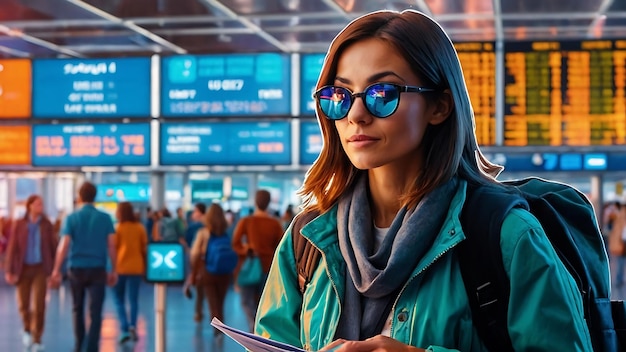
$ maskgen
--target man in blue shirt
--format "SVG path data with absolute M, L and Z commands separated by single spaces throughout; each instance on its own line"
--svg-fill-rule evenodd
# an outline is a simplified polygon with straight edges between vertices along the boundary
M 59 287 L 61 279 L 61 266 L 69 251 L 68 266 L 68 274 L 73 302 L 73 324 L 76 343 L 74 351 L 79 352 L 84 351 L 91 352 L 98 351 L 102 318 L 102 309 L 105 296 L 105 288 L 107 284 L 113 286 L 117 282 L 116 265 L 116 256 L 113 224 L 109 215 L 96 209 L 93 204 L 97 190 L 95 185 L 89 182 L 84 182 L 80 188 L 78 197 L 83 206 L 67 217 L 61 232 L 61 240 L 57 249 L 57 254 L 51 280 L 51 285 Z M 90 295 L 89 304 L 90 327 L 85 341 L 84 303 L 86 293 Z M 107 274 L 107 264 L 111 265 L 110 270 Z

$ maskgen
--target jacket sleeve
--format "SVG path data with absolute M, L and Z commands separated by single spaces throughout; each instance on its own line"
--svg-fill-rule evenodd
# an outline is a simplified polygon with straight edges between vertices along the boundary
M 259 304 L 255 327 L 255 333 L 262 336 L 298 347 L 303 347 L 300 338 L 300 314 L 302 302 L 302 296 L 298 289 L 296 270 L 291 232 L 290 228 L 279 244 L 270 269 L 268 278 Z
M 16 274 L 17 269 L 14 264 L 16 260 L 14 259 L 19 249 L 18 246 L 18 242 L 16 234 L 16 230 L 17 224 L 16 226 L 17 218 L 11 221 L 9 229 L 9 240 L 7 245 L 5 263 L 5 271 L 10 274 Z
M 592 351 L 591 341 L 585 320 L 582 299 L 574 280 L 560 260 L 537 219 L 527 211 L 516 209 L 505 219 L 502 227 L 501 244 L 504 266 L 510 279 L 511 285 L 508 313 L 508 328 L 515 351 Z

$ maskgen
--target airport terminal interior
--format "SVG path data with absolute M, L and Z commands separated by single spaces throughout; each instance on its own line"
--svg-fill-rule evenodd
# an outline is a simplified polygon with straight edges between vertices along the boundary
M 86 179 L 97 185 L 96 207 L 114 216 L 118 202 L 129 201 L 144 221 L 150 208 L 191 211 L 195 202 L 218 203 L 242 217 L 252 212 L 255 190 L 268 189 L 271 195 L 270 210 L 280 216 L 289 205 L 297 207 L 302 203 L 297 191 L 323 146 L 312 97 L 328 45 L 348 22 L 366 13 L 382 9 L 422 11 L 440 23 L 456 47 L 473 105 L 478 142 L 488 159 L 503 166 L 502 181 L 533 176 L 569 183 L 589 197 L 601 222 L 606 204 L 626 200 L 626 1 L 608 0 L 91 0 L 0 0 L 0 218 L 16 218 L 24 215 L 26 198 L 34 193 L 42 196 L 45 212 L 54 221 L 74 211 L 77 188 Z M 183 296 L 182 284 L 166 284 L 165 338 L 159 342 L 155 312 L 155 283 L 141 283 L 137 342 L 122 344 L 111 293 L 106 294 L 100 351 L 155 351 L 160 343 L 169 351 L 244 351 L 233 340 L 215 341 L 206 313 L 202 322 L 194 321 L 193 300 Z M 67 282 L 48 292 L 44 344 L 48 351 L 70 351 L 73 347 L 71 299 Z M 0 351 L 23 351 L 15 288 L 0 279 Z M 248 327 L 235 286 L 227 292 L 225 323 L 240 329 Z M 626 299 L 626 287 L 614 287 L 613 297 Z

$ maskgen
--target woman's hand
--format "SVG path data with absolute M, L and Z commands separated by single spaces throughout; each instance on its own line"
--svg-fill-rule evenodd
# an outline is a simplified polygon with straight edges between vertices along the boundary
M 321 350 L 323 351 L 346 352 L 425 352 L 426 350 L 407 345 L 399 341 L 383 335 L 378 335 L 363 341 L 349 341 L 341 339 L 333 342 Z

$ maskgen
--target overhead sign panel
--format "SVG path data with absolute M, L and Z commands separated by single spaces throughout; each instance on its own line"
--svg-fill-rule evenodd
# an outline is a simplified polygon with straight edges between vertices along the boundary
M 7 60 L 0 60 L 0 118 L 28 118 L 31 114 L 31 62 L 27 59 L 9 59 Z
M 300 164 L 305 165 L 311 165 L 318 157 L 322 149 L 323 141 L 320 128 L 317 121 L 302 121 L 300 124 Z
M 315 102 L 313 98 L 313 94 L 321 71 L 325 56 L 325 54 L 302 54 L 301 59 L 301 71 L 300 90 L 301 94 L 300 103 L 300 107 L 301 115 L 315 115 Z
M 290 114 L 290 56 L 273 53 L 261 54 L 214 55 L 196 56 L 176 56 L 163 58 L 162 66 L 161 103 L 163 116 L 238 116 L 286 115 Z
M 33 61 L 33 116 L 41 118 L 74 118 L 97 117 L 150 117 L 150 58 L 119 58 L 114 59 L 42 59 Z
M 71 124 L 33 125 L 33 139 L 32 143 L 33 155 L 32 160 L 34 166 L 146 166 L 150 164 L 150 127 L 148 123 L 135 123 L 131 124 Z
M 3 126 L 0 130 L 0 165 L 30 165 L 31 161 L 31 126 Z
M 289 122 L 231 122 L 184 124 L 178 124 L 166 123 L 161 126 L 160 161 L 161 165 L 285 165 L 291 163 L 291 138 Z

